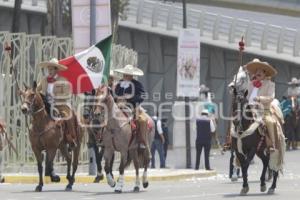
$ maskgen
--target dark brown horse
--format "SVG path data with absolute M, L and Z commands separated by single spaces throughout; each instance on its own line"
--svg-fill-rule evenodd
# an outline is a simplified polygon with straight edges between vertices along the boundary
M 32 118 L 31 122 L 32 126 L 29 133 L 29 137 L 32 148 L 33 151 L 37 160 L 37 164 L 39 175 L 39 183 L 35 190 L 35 191 L 40 192 L 42 191 L 43 183 L 43 167 L 42 163 L 44 158 L 42 152 L 46 150 L 47 158 L 46 165 L 49 166 L 50 172 L 50 176 L 52 179 L 53 171 L 53 161 L 55 157 L 57 151 L 59 148 L 62 154 L 66 159 L 67 163 L 67 176 L 68 184 L 66 187 L 66 191 L 71 191 L 73 185 L 75 181 L 75 175 L 78 165 L 78 160 L 80 149 L 80 145 L 82 136 L 80 127 L 78 126 L 78 122 L 76 117 L 74 114 L 72 117 L 74 121 L 73 125 L 75 126 L 74 130 L 76 130 L 77 140 L 77 146 L 72 149 L 72 152 L 68 152 L 68 145 L 64 137 L 64 125 L 63 121 L 56 121 L 51 118 L 48 114 L 45 109 L 45 105 L 43 101 L 42 97 L 36 90 L 36 84 L 35 82 L 32 90 L 26 87 L 25 91 L 21 91 L 21 95 L 23 98 L 21 109 L 25 115 L 30 115 Z M 71 164 L 73 164 L 73 170 L 71 176 Z M 72 159 L 72 153 L 73 151 L 73 162 Z
M 249 78 L 246 72 L 241 67 L 237 76 L 237 80 L 233 82 L 229 85 L 232 89 L 233 93 L 233 103 L 232 105 L 233 115 L 235 118 L 233 121 L 233 127 L 231 131 L 234 133 L 231 140 L 232 141 L 231 145 L 235 152 L 238 160 L 241 166 L 242 173 L 243 179 L 243 187 L 240 193 L 241 195 L 245 195 L 249 192 L 248 177 L 248 170 L 250 163 L 256 154 L 261 160 L 263 164 L 263 168 L 262 173 L 260 179 L 260 188 L 261 192 L 265 192 L 267 188 L 265 179 L 267 170 L 269 165 L 270 158 L 270 154 L 266 150 L 265 136 L 263 136 L 259 133 L 258 126 L 260 126 L 259 122 L 255 122 L 252 112 L 247 104 L 248 104 L 247 95 L 248 92 L 247 89 Z M 268 194 L 273 194 L 275 190 L 278 176 L 278 171 L 273 171 L 273 181 L 271 186 L 268 191 Z

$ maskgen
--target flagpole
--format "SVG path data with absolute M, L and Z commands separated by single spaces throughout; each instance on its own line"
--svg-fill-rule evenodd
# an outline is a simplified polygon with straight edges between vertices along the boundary
M 96 42 L 96 0 L 90 0 L 90 46 L 94 45 Z
M 90 46 L 95 45 L 96 41 L 96 0 L 90 0 Z M 90 160 L 89 165 L 89 175 L 96 175 L 96 160 L 95 153 L 93 148 L 89 148 L 89 156 Z

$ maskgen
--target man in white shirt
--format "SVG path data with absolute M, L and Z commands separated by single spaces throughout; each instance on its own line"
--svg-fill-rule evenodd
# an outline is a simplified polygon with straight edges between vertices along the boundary
M 165 139 L 163 134 L 162 123 L 160 119 L 156 116 L 151 117 L 153 118 L 155 125 L 155 135 L 154 140 L 151 147 L 152 160 L 151 161 L 151 168 L 155 168 L 155 151 L 157 150 L 159 154 L 160 160 L 160 168 L 165 168 L 165 160 L 163 144 L 165 143 Z
M 208 110 L 204 109 L 201 113 L 201 117 L 200 117 L 196 120 L 196 124 L 197 136 L 195 145 L 196 147 L 196 162 L 195 169 L 198 170 L 200 165 L 200 159 L 202 151 L 203 147 L 204 148 L 205 158 L 205 169 L 208 170 L 212 170 L 210 166 L 209 157 L 211 146 L 212 133 L 216 130 L 215 126 L 213 122 L 209 117 L 209 113 Z

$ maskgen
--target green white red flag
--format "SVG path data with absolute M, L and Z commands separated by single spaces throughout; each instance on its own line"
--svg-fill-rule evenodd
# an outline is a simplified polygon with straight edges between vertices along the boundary
M 73 90 L 73 94 L 77 94 L 90 91 L 93 89 L 98 88 L 103 82 L 107 80 L 109 75 L 110 69 L 111 49 L 112 41 L 112 37 L 111 35 L 98 43 L 83 51 L 72 56 L 66 58 L 59 61 L 59 63 L 69 68 L 65 71 L 60 71 L 59 75 L 64 77 L 72 84 Z

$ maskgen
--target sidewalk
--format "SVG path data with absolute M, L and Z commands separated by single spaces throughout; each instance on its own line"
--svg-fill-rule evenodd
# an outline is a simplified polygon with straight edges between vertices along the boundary
M 200 170 L 197 171 L 193 169 L 148 169 L 148 181 L 171 181 L 182 180 L 192 178 L 202 178 L 214 176 L 218 173 L 216 171 L 212 171 Z M 30 184 L 38 182 L 38 173 L 34 174 L 25 174 L 4 174 L 5 179 L 5 183 L 13 183 Z M 82 173 L 78 173 L 75 178 L 77 183 L 92 183 L 95 177 L 86 175 Z M 125 170 L 125 182 L 133 182 L 135 179 L 135 170 Z M 61 178 L 61 183 L 67 183 L 67 181 L 64 174 L 59 174 Z M 44 183 L 51 183 L 49 177 L 44 177 Z M 119 173 L 116 171 L 114 171 L 115 179 L 116 181 Z M 140 170 L 140 176 L 141 178 L 144 171 Z M 106 178 L 100 182 L 106 182 Z

